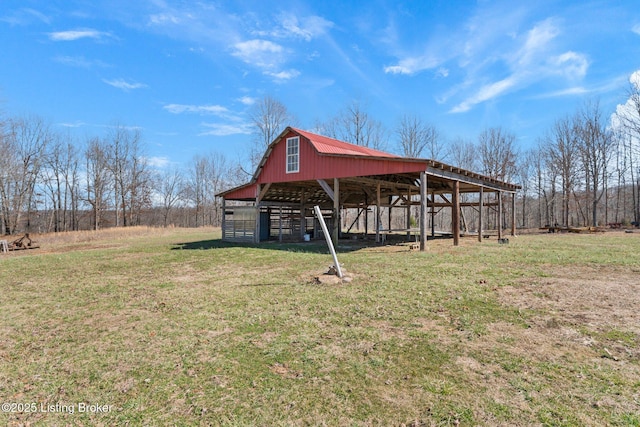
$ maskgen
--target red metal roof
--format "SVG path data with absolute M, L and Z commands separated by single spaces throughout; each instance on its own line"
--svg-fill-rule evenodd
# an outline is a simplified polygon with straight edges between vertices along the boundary
M 308 139 L 316 150 L 321 154 L 376 157 L 391 158 L 399 158 L 399 156 L 381 151 L 362 146 L 355 145 L 324 136 L 315 134 L 302 130 L 294 128 L 290 129 Z
M 515 190 L 517 186 L 478 175 L 472 172 L 449 166 L 427 159 L 418 159 L 406 158 L 366 147 L 359 146 L 291 127 L 287 127 L 267 149 L 250 183 L 218 194 L 229 200 L 255 200 L 258 184 L 305 182 L 325 179 L 415 173 L 431 169 L 444 172 L 435 174 L 455 180 L 457 175 L 461 178 L 470 176 L 488 184 L 495 183 L 508 188 L 504 190 Z M 286 169 L 287 161 L 286 138 L 300 136 L 299 157 L 299 171 L 289 174 Z
M 252 181 L 261 184 L 269 183 L 302 181 L 360 176 L 368 176 L 411 172 L 425 170 L 426 166 L 424 162 L 415 162 L 384 152 L 351 144 L 293 128 L 287 128 L 269 148 Z M 292 137 L 300 137 L 299 160 L 299 171 L 291 174 L 286 171 L 287 154 L 286 149 L 286 140 Z

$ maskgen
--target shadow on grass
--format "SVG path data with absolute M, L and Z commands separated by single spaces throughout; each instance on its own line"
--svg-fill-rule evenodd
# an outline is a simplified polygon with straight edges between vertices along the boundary
M 318 242 L 290 243 L 266 242 L 258 244 L 247 243 L 227 242 L 217 239 L 200 241 L 179 243 L 175 244 L 172 250 L 208 250 L 232 248 L 250 248 L 264 250 L 277 250 L 281 251 L 305 253 L 328 254 L 329 250 L 326 244 Z M 338 244 L 337 253 L 343 253 L 356 251 L 371 246 L 369 243 L 345 241 Z

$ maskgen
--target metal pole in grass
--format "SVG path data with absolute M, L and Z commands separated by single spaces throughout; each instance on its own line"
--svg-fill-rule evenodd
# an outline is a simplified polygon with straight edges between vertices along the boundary
M 320 223 L 328 246 L 332 255 L 337 273 L 338 277 L 342 278 L 343 276 L 340 265 L 338 261 L 336 253 L 324 219 L 320 210 L 320 207 L 316 205 L 314 208 L 315 213 Z

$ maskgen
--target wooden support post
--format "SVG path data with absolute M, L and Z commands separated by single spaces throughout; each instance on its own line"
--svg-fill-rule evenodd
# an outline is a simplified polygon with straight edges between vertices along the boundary
M 340 221 L 340 213 L 339 206 L 340 208 L 339 199 L 340 199 L 339 192 L 339 179 L 334 177 L 334 186 L 333 190 L 334 194 L 333 206 L 334 214 L 334 221 L 332 233 L 332 240 L 335 246 L 337 247 L 339 237 Z
M 407 241 L 411 241 L 411 230 L 410 232 L 411 224 L 411 187 L 409 187 L 408 190 L 408 195 L 406 205 L 407 203 L 406 222 L 407 234 L 406 232 Z
M 255 209 L 255 214 L 254 243 L 260 243 L 260 209 L 259 205 L 260 203 L 261 185 L 257 184 L 256 196 Z
M 226 221 L 226 200 L 223 196 L 222 201 L 222 212 L 221 225 L 222 237 L 222 241 L 225 241 Z
M 369 207 L 368 200 L 368 196 L 365 192 L 365 207 L 364 205 L 365 213 L 364 219 L 365 235 L 365 239 L 368 233 L 368 220 L 369 214 L 368 205 Z
M 381 217 L 380 207 L 381 203 L 381 187 L 379 182 L 377 185 L 376 212 L 376 219 L 375 224 L 376 240 L 375 238 L 376 243 L 380 243 L 380 239 Z
M 434 204 L 435 200 L 435 191 L 432 191 L 432 200 L 431 219 L 431 237 L 435 239 L 435 208 Z
M 306 228 L 305 207 L 305 194 L 304 187 L 301 191 L 300 213 L 300 240 L 304 240 L 304 236 L 306 233 Z
M 427 203 L 428 199 L 427 194 L 427 176 L 426 171 L 420 172 L 420 251 L 425 251 L 426 249 L 427 215 Z
M 452 203 L 452 226 L 453 242 L 454 246 L 459 246 L 460 230 L 460 193 L 459 195 L 460 182 L 456 180 L 453 184 Z
M 499 190 L 497 194 L 498 198 L 498 209 L 497 216 L 498 222 L 498 239 L 502 239 L 503 238 L 502 234 L 503 226 L 502 205 L 502 194 Z
M 389 199 L 388 218 L 388 229 L 391 230 L 392 228 L 392 206 L 393 206 L 392 202 L 392 198 L 390 195 Z
M 282 243 L 283 239 L 283 220 L 282 215 L 283 217 L 283 210 L 281 205 L 279 208 L 279 242 Z
M 483 221 L 484 199 L 484 194 L 483 187 L 479 187 L 479 193 L 478 216 L 478 241 L 482 243 L 483 235 Z
M 511 218 L 511 236 L 516 236 L 516 194 L 512 192 L 511 209 L 512 213 Z

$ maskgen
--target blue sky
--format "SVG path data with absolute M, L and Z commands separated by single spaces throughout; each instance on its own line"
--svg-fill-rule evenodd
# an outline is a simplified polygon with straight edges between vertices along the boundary
M 0 109 L 7 115 L 35 114 L 82 140 L 102 133 L 113 123 L 141 128 L 149 155 L 157 165 L 186 164 L 195 154 L 224 153 L 230 161 L 243 160 L 252 136 L 248 112 L 255 100 L 268 95 L 280 100 L 297 118 L 296 126 L 311 130 L 316 122 L 329 119 L 355 99 L 389 130 L 390 152 L 396 139 L 392 133 L 403 113 L 414 114 L 435 125 L 448 140 L 460 137 L 472 140 L 486 127 L 501 126 L 515 134 L 523 148 L 531 146 L 557 119 L 574 112 L 586 99 L 598 99 L 607 116 L 623 103 L 631 74 L 640 68 L 640 10 L 636 1 L 310 1 L 44 0 L 0 0 Z

